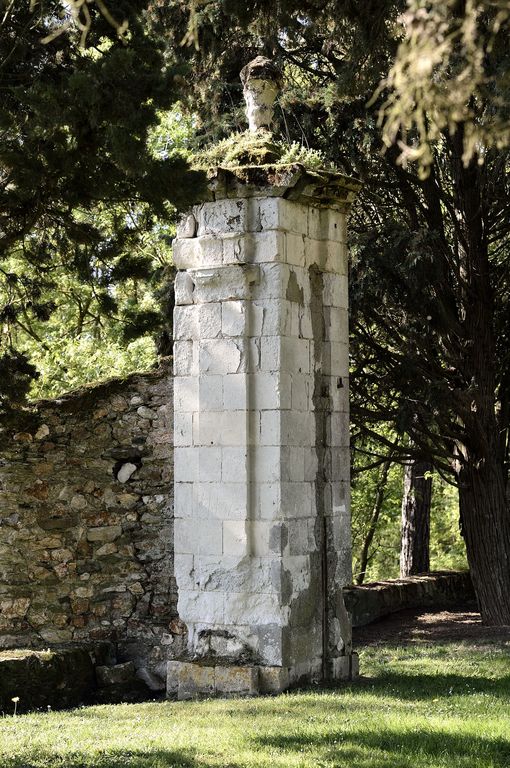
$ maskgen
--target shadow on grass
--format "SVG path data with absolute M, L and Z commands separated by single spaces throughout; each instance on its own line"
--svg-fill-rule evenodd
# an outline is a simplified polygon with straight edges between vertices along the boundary
M 397 672 L 381 671 L 375 678 L 364 678 L 360 679 L 360 685 L 382 695 L 408 700 L 415 700 L 419 701 L 454 695 L 470 695 L 479 693 L 510 700 L 510 675 L 493 679 L 489 679 L 476 676 L 467 676 L 455 674 L 442 674 L 438 675 L 422 674 L 407 674 L 401 671 Z
M 354 765 L 358 768 L 419 768 L 433 765 L 432 760 L 439 759 L 442 765 L 463 766 L 482 763 L 493 768 L 508 768 L 510 764 L 510 741 L 502 738 L 488 739 L 461 734 L 455 735 L 443 732 L 433 732 L 421 730 L 405 731 L 393 729 L 385 729 L 377 732 L 367 732 L 347 733 L 341 730 L 328 732 L 327 734 L 280 735 L 268 737 L 258 737 L 256 741 L 258 746 L 276 748 L 288 754 L 294 752 L 302 754 L 304 750 L 312 748 L 320 752 L 322 758 L 336 756 L 343 764 Z
M 65 753 L 57 754 L 53 752 L 39 751 L 32 757 L 23 756 L 13 757 L 2 763 L 2 768 L 205 768 L 206 764 L 203 760 L 198 761 L 189 750 L 167 750 L 163 749 L 147 750 L 128 750 L 124 751 L 110 750 L 85 756 L 79 753 Z M 225 764 L 225 768 L 241 768 L 236 763 Z

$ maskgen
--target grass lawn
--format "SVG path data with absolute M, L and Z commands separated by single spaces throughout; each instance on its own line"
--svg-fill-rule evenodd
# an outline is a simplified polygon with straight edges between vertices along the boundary
M 507 643 L 475 647 L 453 644 L 426 646 L 367 648 L 362 652 L 363 679 L 355 684 L 327 690 L 306 690 L 278 696 L 247 700 L 217 700 L 90 707 L 72 711 L 6 717 L 0 720 L 0 768 L 197 768 L 251 768 L 257 766 L 276 768 L 477 768 L 510 768 L 510 651 Z

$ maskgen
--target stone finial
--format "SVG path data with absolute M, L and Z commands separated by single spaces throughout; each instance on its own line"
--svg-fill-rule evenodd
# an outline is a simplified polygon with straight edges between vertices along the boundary
M 246 103 L 246 113 L 251 133 L 263 129 L 270 130 L 273 119 L 273 108 L 274 102 L 281 88 L 282 75 L 272 60 L 259 55 L 241 70 L 240 76 L 243 86 L 244 96 Z

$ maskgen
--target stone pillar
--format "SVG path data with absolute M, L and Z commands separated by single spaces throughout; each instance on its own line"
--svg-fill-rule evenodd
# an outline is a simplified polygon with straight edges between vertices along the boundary
M 175 490 L 175 572 L 179 592 L 178 611 L 188 630 L 187 658 L 169 665 L 169 692 L 185 697 L 201 693 L 251 693 L 281 690 L 294 682 L 349 679 L 355 670 L 348 618 L 343 604 L 342 587 L 352 581 L 349 497 L 348 349 L 346 211 L 360 185 L 336 173 L 307 173 L 300 165 L 217 170 L 211 178 L 212 200 L 194 208 L 181 223 L 173 250 L 177 270 L 174 324 Z

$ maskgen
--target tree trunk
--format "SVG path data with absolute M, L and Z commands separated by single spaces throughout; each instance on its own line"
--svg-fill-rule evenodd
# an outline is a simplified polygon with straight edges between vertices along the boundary
M 393 461 L 389 458 L 381 466 L 381 470 L 379 476 L 376 489 L 376 494 L 372 510 L 369 527 L 363 545 L 360 560 L 360 569 L 356 580 L 358 585 L 361 585 L 364 581 L 369 558 L 369 552 L 377 527 L 378 522 L 382 508 L 389 470 Z
M 425 461 L 413 461 L 405 466 L 404 475 L 404 489 L 402 503 L 402 518 L 400 564 L 400 576 L 405 577 L 428 572 L 430 565 L 429 554 L 430 532 L 430 514 L 432 483 L 431 473 L 432 465 Z
M 483 622 L 490 625 L 510 625 L 510 517 L 506 500 L 504 476 L 502 468 L 488 457 L 478 465 L 474 462 L 464 463 L 458 474 L 461 531 L 464 538 L 471 575 Z
M 494 326 L 494 290 L 492 285 L 487 236 L 488 226 L 485 215 L 483 185 L 480 167 L 476 157 L 464 166 L 461 155 L 463 133 L 460 129 L 454 136 L 454 184 L 462 241 L 461 246 L 460 278 L 463 286 L 463 340 L 459 370 L 463 378 L 462 398 L 458 401 L 459 431 L 464 437 L 457 442 L 458 459 L 454 465 L 459 487 L 460 521 L 473 583 L 483 622 L 492 625 L 510 625 L 510 512 L 505 493 L 507 473 L 501 435 L 508 425 L 501 424 L 498 398 L 495 331 Z

